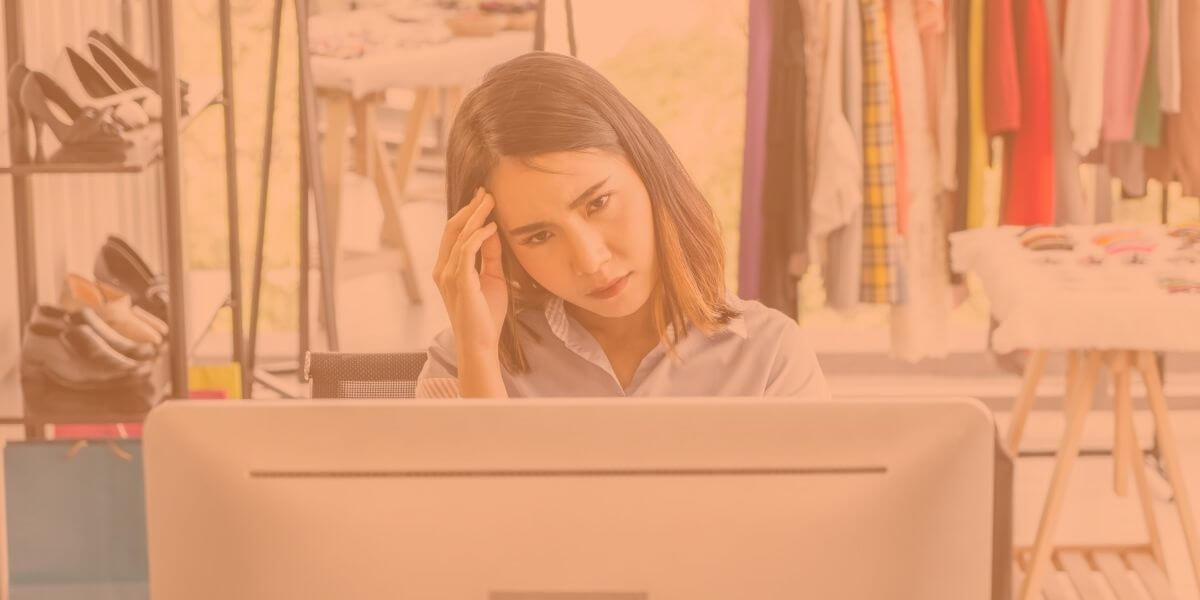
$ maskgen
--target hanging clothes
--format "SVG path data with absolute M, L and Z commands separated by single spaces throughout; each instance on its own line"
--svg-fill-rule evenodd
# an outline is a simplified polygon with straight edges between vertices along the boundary
M 1055 163 L 1053 138 L 1050 40 L 1044 0 L 1028 0 L 1019 4 L 1016 12 L 1018 60 L 1020 79 L 1022 124 L 1005 147 L 1004 190 L 1002 223 L 1012 225 L 1050 225 L 1055 223 Z
M 828 306 L 840 311 L 850 311 L 859 305 L 862 279 L 863 249 L 863 213 L 861 194 L 858 209 L 853 212 L 846 224 L 830 233 L 828 237 L 826 260 L 823 269 Z M 856 176 L 861 183 L 863 179 L 863 167 L 861 159 L 863 155 L 863 29 L 860 0 L 841 0 L 843 4 L 843 110 L 859 160 L 855 161 L 857 168 Z
M 805 132 L 805 152 L 807 156 L 816 158 L 818 154 L 819 123 L 823 120 L 821 113 L 825 63 L 827 50 L 829 43 L 828 37 L 829 5 L 832 0 L 792 0 L 798 5 L 803 23 L 803 55 L 805 79 L 804 114 L 805 121 L 811 125 Z M 815 183 L 815 177 L 808 177 L 809 193 Z
M 763 226 L 760 298 L 761 302 L 794 318 L 798 316 L 799 301 L 796 284 L 808 265 L 807 245 L 809 210 L 809 164 L 805 142 L 809 127 L 805 116 L 807 111 L 805 47 L 806 40 L 801 8 L 795 0 L 771 0 L 772 37 L 767 115 L 767 152 L 763 191 Z
M 846 116 L 843 100 L 844 58 L 844 34 L 845 0 L 834 0 L 827 3 L 824 63 L 821 90 L 820 120 L 813 129 L 817 129 L 817 146 L 820 150 L 810 155 L 810 163 L 815 169 L 811 201 L 810 246 L 822 246 L 831 232 L 845 226 L 862 208 L 862 180 L 861 151 Z
M 1178 113 L 1181 109 L 1180 86 L 1181 78 L 1180 25 L 1179 0 L 1159 0 L 1158 14 L 1157 53 L 1160 99 L 1160 108 L 1165 113 Z
M 1148 174 L 1163 182 L 1178 181 L 1182 184 L 1182 193 L 1186 196 L 1200 196 L 1200 69 L 1192 68 L 1182 69 L 1179 87 L 1181 112 L 1164 116 L 1163 137 L 1160 147 L 1147 149 L 1145 163 Z M 1193 65 L 1200 64 L 1200 29 L 1200 0 L 1178 0 L 1178 20 L 1172 27 L 1192 35 L 1179 35 L 1179 51 L 1181 64 Z
M 905 302 L 891 308 L 891 352 L 893 356 L 913 363 L 924 358 L 945 356 L 948 346 L 949 286 L 943 250 L 946 236 L 936 200 L 940 191 L 934 129 L 929 112 L 929 94 L 914 0 L 891 0 L 890 22 L 895 60 L 895 100 L 906 128 L 901 148 L 907 157 L 908 228 L 903 237 L 904 280 L 906 293 Z
M 968 139 L 966 201 L 966 228 L 978 228 L 984 225 L 984 198 L 985 178 L 989 160 L 988 138 L 985 125 L 984 66 L 984 0 L 969 0 L 967 40 L 967 56 L 968 128 L 967 133 Z
M 1055 225 L 1083 224 L 1092 222 L 1092 215 L 1087 214 L 1080 175 L 1080 160 L 1073 148 L 1070 129 L 1068 87 L 1061 51 L 1061 5 L 1056 2 L 1049 2 L 1046 13 L 1049 36 L 1052 94 L 1053 151 L 1055 164 Z
M 958 188 L 957 167 L 957 158 L 958 84 L 958 29 L 955 25 L 955 4 L 961 4 L 962 0 L 946 0 L 944 7 L 944 38 L 942 44 L 942 72 L 941 81 L 938 87 L 937 104 L 935 109 L 937 128 L 937 138 L 939 166 L 939 181 L 943 191 L 952 191 Z M 947 211 L 945 221 L 948 227 L 953 224 L 953 211 Z M 949 208 L 953 208 L 954 196 L 947 196 L 945 203 Z
M 1138 103 L 1133 141 L 1148 146 L 1156 146 L 1160 145 L 1162 112 L 1159 85 L 1158 38 L 1159 22 L 1158 18 L 1159 0 L 1146 0 L 1148 5 L 1149 43 L 1147 49 L 1147 58 Z
M 1021 124 L 1021 92 L 1018 74 L 1012 0 L 986 0 L 986 22 L 984 40 L 984 63 L 985 125 L 988 135 L 992 136 L 1019 129 Z
M 892 120 L 894 132 L 894 155 L 895 197 L 897 224 L 898 231 L 902 235 L 907 231 L 908 209 L 909 200 L 908 196 L 907 173 L 907 156 L 904 143 L 905 135 L 904 117 L 901 112 L 899 103 L 893 98 L 892 105 L 893 111 Z M 893 83 L 893 93 L 896 89 L 895 84 L 898 80 L 898 74 L 896 68 L 897 62 L 892 30 L 890 26 L 893 0 L 884 0 L 884 12 L 885 20 L 889 25 L 886 32 L 886 43 L 890 76 Z
M 750 0 L 748 19 L 748 54 L 745 139 L 743 155 L 742 196 L 739 229 L 738 294 L 747 299 L 758 299 L 760 288 L 760 269 L 763 253 L 763 182 L 766 161 L 767 101 L 771 43 L 770 0 Z
M 927 117 L 928 123 L 938 123 L 938 112 L 942 89 L 945 82 L 945 60 L 947 37 L 946 10 L 945 0 L 916 0 L 915 11 L 917 26 L 920 36 L 928 111 Z
M 888 48 L 888 27 L 883 0 L 861 0 L 863 27 L 863 113 L 864 159 L 863 259 L 861 301 L 871 303 L 901 304 L 905 301 L 902 249 L 897 221 L 895 165 L 895 133 L 892 79 Z
M 1103 104 L 1104 102 L 1103 138 L 1107 141 L 1128 141 L 1133 139 L 1136 116 L 1149 45 L 1149 23 L 1146 0 L 1111 0 Z
M 1081 0 L 1068 2 L 1064 17 L 1062 61 L 1066 80 L 1066 93 L 1069 103 L 1069 121 L 1075 152 L 1080 156 L 1086 156 L 1098 146 L 1101 136 L 1104 112 L 1105 62 L 1096 58 L 1104 55 L 1108 46 L 1110 0 Z

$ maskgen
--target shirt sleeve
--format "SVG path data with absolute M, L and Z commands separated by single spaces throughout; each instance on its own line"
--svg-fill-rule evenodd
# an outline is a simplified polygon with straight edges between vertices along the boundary
M 453 398 L 461 396 L 459 385 L 453 334 L 452 330 L 446 329 L 436 336 L 427 353 L 427 359 L 417 379 L 415 394 L 416 398 Z
M 798 324 L 789 319 L 789 323 L 780 331 L 780 344 L 774 358 L 764 395 L 771 396 L 793 397 L 805 400 L 823 401 L 831 399 L 830 391 L 812 346 Z

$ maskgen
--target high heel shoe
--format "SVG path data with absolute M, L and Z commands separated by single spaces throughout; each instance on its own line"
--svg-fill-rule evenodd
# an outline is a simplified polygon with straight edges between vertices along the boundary
M 92 162 L 118 162 L 124 160 L 129 141 L 121 137 L 116 126 L 106 112 L 90 107 L 79 106 L 51 77 L 37 71 L 30 71 L 21 87 L 20 104 L 33 123 L 35 138 L 35 161 L 42 161 L 46 159 L 42 147 L 42 131 L 47 125 L 63 148 L 63 156 L 70 155 Z M 56 106 L 68 120 L 63 122 L 50 105 Z
M 150 117 L 139 102 L 145 100 L 152 92 L 146 89 L 127 91 L 119 91 L 113 82 L 98 67 L 72 48 L 67 47 L 56 62 L 54 71 L 55 77 L 73 101 L 82 106 L 89 106 L 99 109 L 112 108 L 114 119 L 127 130 L 146 126 L 150 121 Z
M 143 105 L 152 118 L 161 119 L 161 98 L 158 93 L 158 88 L 152 88 L 149 83 L 144 81 L 127 66 L 110 47 L 93 38 L 88 40 L 88 50 L 93 60 L 116 85 L 119 90 L 151 90 L 152 95 L 147 98 Z
M 156 91 L 161 90 L 159 72 L 139 59 L 107 33 L 96 30 L 91 30 L 88 35 L 89 50 L 94 56 L 98 53 L 108 55 L 117 63 L 123 66 L 128 78 Z M 187 81 L 179 79 L 179 93 L 181 104 L 184 108 L 183 114 L 187 114 L 187 94 L 189 86 Z
M 7 76 L 7 88 L 10 114 L 14 115 L 19 119 L 25 119 L 24 109 L 21 106 L 20 98 L 21 88 L 25 79 L 29 73 L 23 62 L 17 62 L 10 70 Z M 26 139 L 23 147 L 27 150 L 28 146 L 28 139 Z

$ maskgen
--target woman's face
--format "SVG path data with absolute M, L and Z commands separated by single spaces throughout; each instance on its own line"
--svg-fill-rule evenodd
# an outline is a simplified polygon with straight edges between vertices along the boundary
M 533 158 L 530 166 L 520 160 L 503 157 L 491 174 L 488 189 L 495 199 L 498 225 L 508 247 L 525 271 L 542 287 L 571 304 L 603 317 L 623 317 L 634 313 L 646 303 L 658 281 L 653 215 L 647 190 L 636 171 L 623 156 L 604 150 L 547 153 Z

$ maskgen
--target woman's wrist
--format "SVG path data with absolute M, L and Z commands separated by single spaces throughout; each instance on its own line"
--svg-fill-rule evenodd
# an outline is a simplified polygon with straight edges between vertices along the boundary
M 464 348 L 460 346 L 458 354 L 459 385 L 461 396 L 465 397 L 488 398 L 507 397 L 507 393 L 501 374 L 501 367 L 497 348 L 475 347 L 468 347 Z

